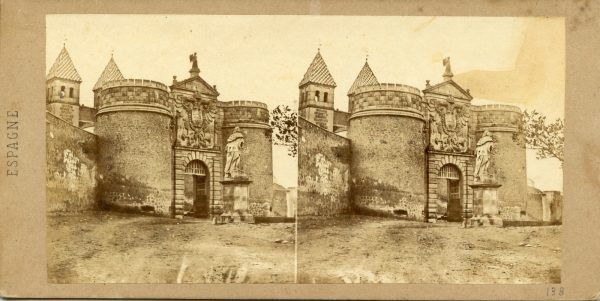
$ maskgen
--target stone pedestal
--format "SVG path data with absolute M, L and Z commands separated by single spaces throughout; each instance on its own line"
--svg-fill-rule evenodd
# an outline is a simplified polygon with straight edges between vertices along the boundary
M 255 218 L 248 212 L 249 202 L 249 192 L 248 187 L 251 182 L 248 178 L 242 177 L 237 177 L 239 178 L 227 179 L 219 182 L 223 185 L 223 209 L 224 213 L 219 216 L 215 217 L 215 223 L 242 222 L 248 222 L 253 223 Z
M 499 215 L 498 202 L 498 188 L 502 186 L 502 185 L 495 182 L 490 182 L 486 183 L 476 183 L 469 185 L 473 190 L 473 217 L 470 223 L 483 226 L 495 226 L 502 227 L 502 220 Z

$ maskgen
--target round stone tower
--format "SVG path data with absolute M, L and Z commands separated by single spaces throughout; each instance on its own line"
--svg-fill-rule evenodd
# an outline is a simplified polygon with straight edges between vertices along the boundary
M 271 202 L 272 196 L 273 176 L 272 165 L 272 150 L 271 129 L 269 125 L 269 112 L 266 104 L 254 101 L 237 100 L 221 103 L 224 115 L 222 135 L 223 139 L 223 149 L 226 150 L 227 138 L 233 133 L 234 127 L 239 127 L 244 136 L 246 144 L 241 156 L 241 167 L 244 172 L 252 182 L 249 186 L 249 212 L 255 216 L 263 216 L 267 214 L 269 207 L 265 204 Z M 226 152 L 224 151 L 224 155 L 223 162 L 226 162 Z
M 421 105 L 422 97 L 419 89 L 409 86 L 397 84 L 378 84 L 359 87 L 349 94 L 349 104 L 350 116 L 348 138 L 351 139 L 352 165 L 351 169 L 353 202 L 356 210 L 363 213 L 386 214 L 400 216 L 412 219 L 422 220 L 425 207 L 425 169 L 426 165 L 425 150 L 426 134 L 424 130 L 425 122 Z
M 498 190 L 498 195 L 500 214 L 503 219 L 519 219 L 520 211 L 525 209 L 525 205 L 527 194 L 526 153 L 525 149 L 522 143 L 518 143 L 519 139 L 523 139 L 519 126 L 522 119 L 522 111 L 516 106 L 493 104 L 494 105 L 473 106 L 472 108 L 477 124 L 475 141 L 479 140 L 485 130 L 489 131 L 492 135 L 496 143 L 493 155 L 491 170 L 495 172 L 497 182 L 502 185 Z
M 99 156 L 98 166 L 101 177 L 101 203 L 108 208 L 154 213 L 161 215 L 170 215 L 173 196 L 173 188 L 172 179 L 173 167 L 172 144 L 172 113 L 167 86 L 155 81 L 136 79 L 125 79 L 105 82 L 99 92 L 99 104 L 95 132 L 98 136 Z

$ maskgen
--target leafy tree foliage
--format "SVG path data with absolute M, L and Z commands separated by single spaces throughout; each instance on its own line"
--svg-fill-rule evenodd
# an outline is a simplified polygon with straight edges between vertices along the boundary
M 538 159 L 555 158 L 559 160 L 562 164 L 564 161 L 564 123 L 562 119 L 558 118 L 554 122 L 549 122 L 545 116 L 534 110 L 529 112 L 525 109 L 523 116 L 522 125 L 523 139 L 518 139 L 528 148 L 536 150 L 536 156 Z
M 293 110 L 287 105 L 280 105 L 273 109 L 270 115 L 270 125 L 273 130 L 272 134 L 275 145 L 287 146 L 289 156 L 294 157 L 297 155 L 298 147 L 298 137 L 297 116 L 297 112 Z

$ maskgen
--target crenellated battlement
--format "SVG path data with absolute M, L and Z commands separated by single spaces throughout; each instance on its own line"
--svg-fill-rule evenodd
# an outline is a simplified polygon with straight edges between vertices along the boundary
M 124 79 L 120 80 L 109 81 L 103 84 L 99 94 L 98 102 L 99 114 L 117 110 L 140 111 L 146 111 L 157 112 L 165 114 L 170 114 L 170 109 L 169 94 L 167 86 L 159 82 L 142 79 Z
M 254 107 L 259 108 L 268 109 L 267 105 L 264 103 L 256 101 L 246 100 L 234 100 L 232 101 L 222 102 L 221 105 L 223 107 Z
M 384 83 L 377 85 L 364 86 L 356 89 L 355 93 L 349 96 L 349 110 L 353 117 L 375 114 L 387 114 L 386 111 L 407 111 L 411 117 L 423 118 L 422 113 L 422 97 L 419 89 L 409 86 L 401 84 L 396 84 Z
M 474 114 L 474 118 L 476 118 L 476 125 L 479 130 L 490 129 L 496 131 L 516 131 L 520 125 L 520 123 L 523 114 L 520 108 L 516 106 L 499 104 L 489 104 L 491 105 L 473 106 L 470 108 Z
M 223 102 L 219 104 L 223 110 L 224 116 L 224 124 L 255 123 L 267 125 L 269 121 L 269 113 L 267 105 L 264 103 L 256 101 L 244 100 L 235 100 L 233 101 Z
M 102 89 L 104 89 L 122 86 L 141 87 L 154 88 L 163 90 L 168 92 L 168 87 L 164 84 L 156 81 L 144 79 L 123 79 L 121 80 L 115 80 L 106 82 L 102 85 Z
M 354 91 L 353 95 L 357 95 L 362 93 L 374 91 L 395 91 L 400 92 L 411 93 L 416 95 L 421 96 L 421 91 L 417 88 L 410 86 L 402 84 L 392 83 L 381 83 L 377 85 L 372 85 L 362 86 L 358 88 Z
M 504 111 L 511 112 L 522 113 L 521 109 L 517 106 L 500 104 L 487 104 L 489 105 L 471 106 L 472 110 L 477 111 Z

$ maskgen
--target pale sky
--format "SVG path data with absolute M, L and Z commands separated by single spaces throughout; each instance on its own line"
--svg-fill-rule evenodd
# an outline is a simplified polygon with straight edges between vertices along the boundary
M 208 83 L 217 85 L 221 101 L 244 99 L 266 102 L 271 109 L 280 104 L 287 104 L 293 108 L 297 106 L 298 84 L 319 48 L 337 84 L 335 108 L 347 110 L 346 93 L 363 65 L 366 57 L 380 82 L 403 83 L 423 89 L 427 78 L 434 84 L 442 81 L 442 57 L 450 56 L 456 82 L 471 90 L 477 102 L 506 102 L 541 111 L 553 118 L 562 117 L 564 112 L 564 19 L 557 18 L 408 17 L 330 16 L 305 16 L 105 15 L 47 15 L 46 63 L 49 70 L 64 42 L 82 79 L 81 103 L 91 106 L 93 97 L 92 88 L 113 53 L 116 62 L 125 77 L 151 79 L 170 85 L 174 74 L 180 79 L 188 78 L 190 66 L 188 55 L 196 51 L 202 76 Z M 528 154 L 528 176 L 543 190 L 562 190 L 562 170 L 551 160 L 538 161 Z M 285 149 L 274 147 L 274 175 L 278 183 L 288 187 L 297 185 L 297 170 L 291 170 L 289 166 L 297 166 L 296 161 L 288 157 Z M 495 86 L 500 91 L 515 91 L 507 96 L 492 89 L 498 78 L 509 77 L 526 72 L 530 77 L 517 79 L 521 84 L 512 88 L 511 80 Z M 531 62 L 532 52 L 542 62 L 552 57 L 552 68 Z M 552 45 L 550 53 L 540 53 L 548 45 Z M 486 98 L 478 101 L 478 91 Z M 523 85 L 523 80 L 533 85 Z

